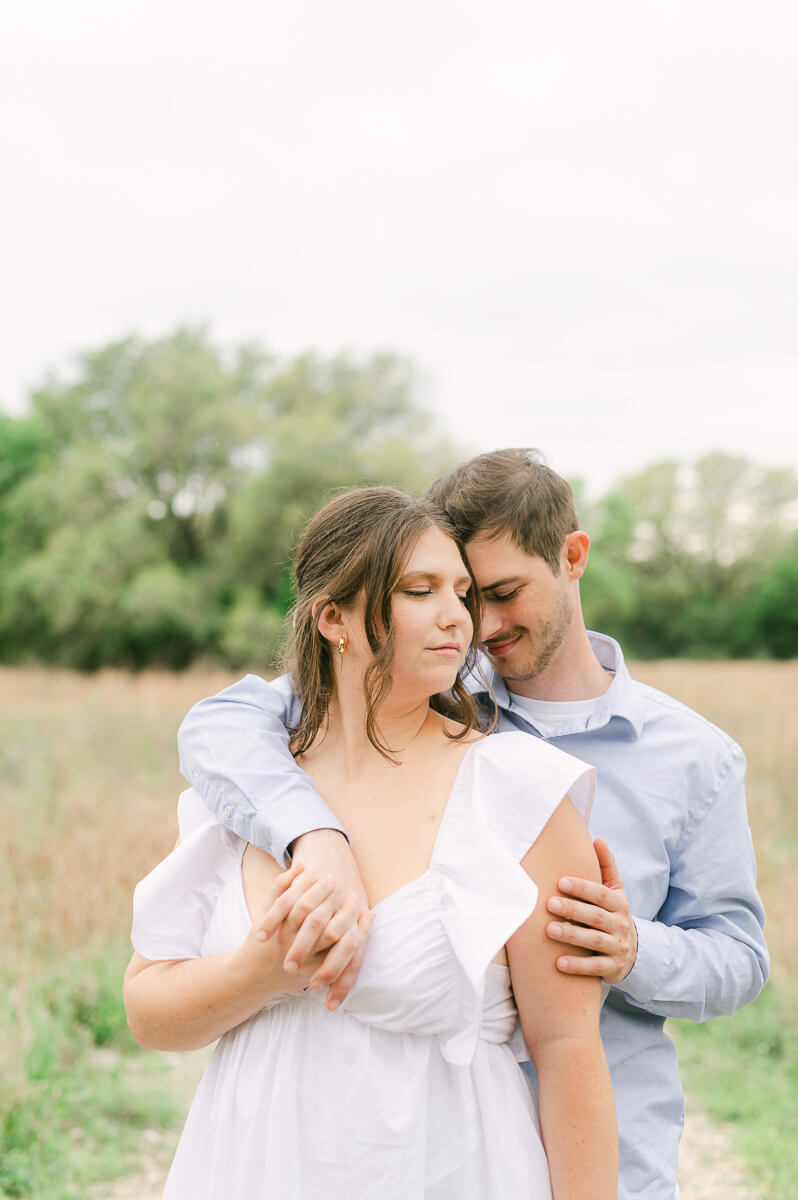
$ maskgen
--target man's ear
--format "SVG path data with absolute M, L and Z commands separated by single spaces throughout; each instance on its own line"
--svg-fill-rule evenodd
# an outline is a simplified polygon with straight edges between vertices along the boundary
M 568 577 L 573 580 L 579 580 L 584 573 L 588 560 L 590 541 L 589 536 L 583 531 L 577 530 L 567 535 L 563 547 L 565 567 Z
M 314 614 L 319 632 L 327 641 L 337 644 L 339 640 L 345 633 L 345 620 L 343 612 L 337 604 L 333 601 L 323 599 L 318 602 L 318 606 L 314 606 Z

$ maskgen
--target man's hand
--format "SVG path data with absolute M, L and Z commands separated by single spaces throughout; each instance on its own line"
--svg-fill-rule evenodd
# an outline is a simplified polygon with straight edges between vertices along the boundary
M 347 995 L 360 967 L 373 917 L 356 863 L 346 838 L 335 830 L 323 829 L 309 832 L 297 839 L 292 848 L 295 863 L 300 859 L 305 871 L 273 903 L 260 923 L 259 940 L 271 938 L 287 919 L 295 926 L 296 933 L 285 959 L 285 970 L 290 973 L 300 973 L 310 957 L 322 950 L 328 949 L 323 962 L 315 971 L 309 984 L 313 988 L 330 985 L 326 1003 L 329 1009 L 336 1009 Z
M 596 839 L 594 843 L 602 874 L 602 884 L 576 878 L 562 878 L 558 885 L 562 896 L 551 897 L 547 903 L 548 911 L 565 920 L 547 925 L 547 935 L 554 940 L 593 951 L 592 956 L 566 956 L 558 958 L 556 966 L 564 973 L 599 976 L 610 984 L 620 983 L 632 970 L 637 954 L 637 931 L 614 857 L 604 839 Z

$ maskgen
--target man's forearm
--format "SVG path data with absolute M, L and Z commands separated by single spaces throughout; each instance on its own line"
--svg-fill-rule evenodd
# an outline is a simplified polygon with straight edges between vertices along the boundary
M 297 714 L 288 676 L 271 683 L 251 674 L 217 695 L 201 701 L 190 710 L 179 729 L 178 738 L 181 771 L 219 821 L 250 842 L 267 851 L 277 862 L 286 862 L 286 848 L 304 833 L 325 827 L 345 832 L 320 796 L 309 776 L 297 766 L 290 751 L 286 722 Z
M 683 929 L 657 922 L 637 921 L 638 949 L 635 965 L 627 978 L 617 985 L 632 1003 L 660 1016 L 701 1021 L 717 1016 L 730 1015 L 757 997 L 768 977 L 769 960 L 761 929 L 752 918 L 746 937 L 739 929 L 737 938 L 712 928 Z
M 713 793 L 695 803 L 694 814 L 673 851 L 668 894 L 655 920 L 637 920 L 638 948 L 634 967 L 618 986 L 632 1003 L 658 1015 L 699 1021 L 734 1012 L 755 998 L 768 978 L 769 960 L 764 934 L 764 912 L 756 886 L 756 863 L 747 815 L 744 756 L 737 745 L 729 744 L 714 767 L 715 785 Z

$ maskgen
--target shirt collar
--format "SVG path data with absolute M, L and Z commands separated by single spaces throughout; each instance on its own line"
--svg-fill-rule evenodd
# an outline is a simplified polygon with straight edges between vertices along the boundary
M 601 699 L 601 703 L 589 719 L 589 727 L 593 729 L 606 725 L 613 717 L 623 720 L 632 728 L 636 738 L 640 735 L 644 721 L 644 713 L 641 699 L 626 666 L 620 645 L 611 637 L 588 630 L 588 637 L 592 648 L 599 662 L 603 668 L 614 673 L 614 677 Z M 507 710 L 512 706 L 512 698 L 505 682 L 492 666 L 486 656 L 479 654 L 479 674 L 469 676 L 467 683 L 470 691 L 485 694 L 485 681 L 500 708 Z

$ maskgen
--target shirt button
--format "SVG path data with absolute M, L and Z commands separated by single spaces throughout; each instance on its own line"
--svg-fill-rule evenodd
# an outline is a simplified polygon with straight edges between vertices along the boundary
M 224 809 L 223 813 L 224 819 L 228 820 L 232 817 L 233 813 L 232 807 L 228 806 Z

